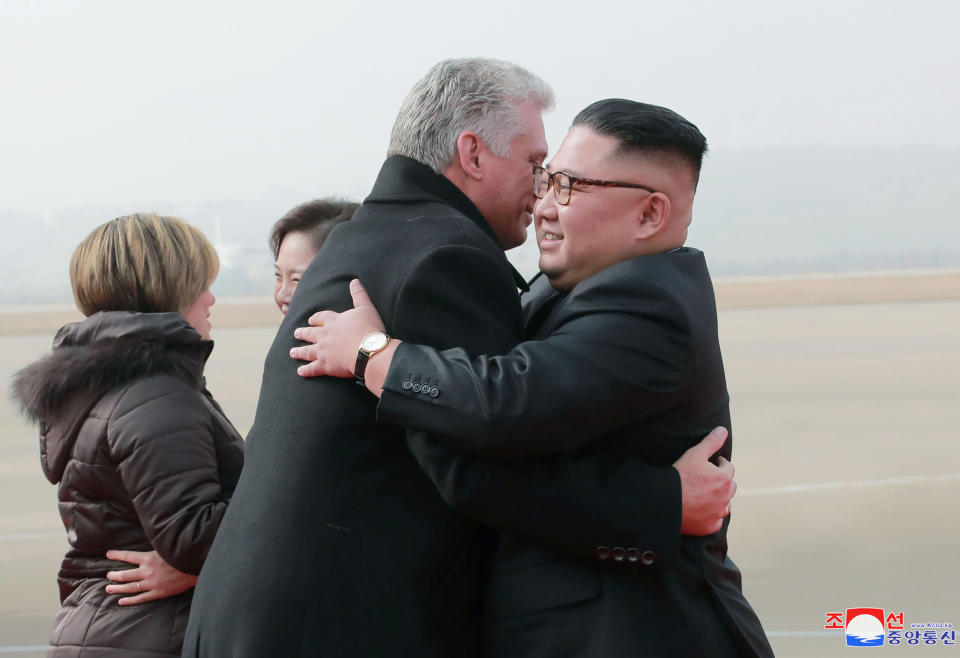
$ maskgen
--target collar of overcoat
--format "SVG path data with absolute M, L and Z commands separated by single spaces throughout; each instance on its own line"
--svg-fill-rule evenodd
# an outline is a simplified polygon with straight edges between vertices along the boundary
M 568 294 L 555 290 L 549 283 L 548 279 L 542 272 L 538 272 L 528 283 L 529 289 L 522 297 L 522 303 L 525 341 L 540 338 L 541 330 L 549 317 L 553 316 Z
M 415 160 L 404 156 L 395 155 L 387 157 L 370 194 L 363 203 L 411 203 L 429 201 L 438 202 L 449 206 L 468 217 L 496 243 L 496 237 L 491 227 L 472 201 L 448 179 Z M 519 289 L 524 292 L 528 290 L 527 282 L 511 264 L 511 272 Z

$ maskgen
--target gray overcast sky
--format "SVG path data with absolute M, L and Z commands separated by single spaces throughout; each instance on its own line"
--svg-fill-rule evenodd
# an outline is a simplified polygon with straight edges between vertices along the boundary
M 280 190 L 310 190 L 312 195 L 339 194 L 363 198 L 383 156 L 392 119 L 405 92 L 432 63 L 445 57 L 481 55 L 513 60 L 542 75 L 556 90 L 559 105 L 546 122 L 551 146 L 556 149 L 574 112 L 599 97 L 622 96 L 670 106 L 699 125 L 716 151 L 796 145 L 960 145 L 957 123 L 960 91 L 955 70 L 960 58 L 960 3 L 933 0 L 796 2 L 737 0 L 726 2 L 483 1 L 466 3 L 413 0 L 402 2 L 180 2 L 0 0 L 0 206 L 45 212 L 76 204 L 262 197 Z

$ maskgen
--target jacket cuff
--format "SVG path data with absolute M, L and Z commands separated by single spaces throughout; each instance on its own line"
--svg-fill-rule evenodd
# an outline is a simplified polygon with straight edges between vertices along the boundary
M 437 372 L 431 376 L 431 360 L 422 353 L 427 349 L 404 341 L 396 348 L 384 382 L 382 395 L 377 407 L 377 420 L 410 427 L 422 427 L 421 414 L 435 412 L 437 406 L 441 406 L 440 397 L 442 393 L 437 384 Z

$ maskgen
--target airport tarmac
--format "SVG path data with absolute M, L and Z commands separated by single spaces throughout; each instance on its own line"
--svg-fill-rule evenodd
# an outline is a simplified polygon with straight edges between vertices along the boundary
M 960 623 L 960 531 L 956 520 L 960 498 L 960 447 L 956 439 L 960 409 L 960 300 L 931 301 L 720 308 L 720 330 L 734 422 L 734 458 L 740 490 L 734 501 L 729 553 L 743 572 L 743 589 L 765 626 L 778 657 L 848 655 L 841 630 L 824 630 L 826 615 L 856 607 L 876 607 L 904 615 L 905 623 Z M 56 509 L 56 490 L 40 473 L 36 433 L 5 400 L 0 414 L 0 655 L 42 656 L 58 603 L 55 575 L 67 542 Z M 252 424 L 263 357 L 275 331 L 275 326 L 217 326 L 214 306 L 216 348 L 207 367 L 208 385 L 242 433 Z M 10 332 L 0 336 L 0 374 L 6 399 L 11 374 L 49 349 L 51 334 Z M 956 651 L 957 647 L 904 645 L 877 650 L 897 654 Z

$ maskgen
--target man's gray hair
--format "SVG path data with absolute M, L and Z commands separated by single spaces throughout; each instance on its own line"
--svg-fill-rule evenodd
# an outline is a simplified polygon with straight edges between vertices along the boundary
M 480 58 L 446 59 L 434 66 L 413 88 L 403 102 L 392 130 L 388 155 L 407 156 L 441 173 L 454 161 L 458 137 L 465 130 L 472 130 L 497 157 L 507 157 L 511 142 L 523 133 L 519 106 L 529 102 L 542 111 L 552 109 L 554 102 L 553 92 L 543 80 L 520 66 L 504 61 Z

